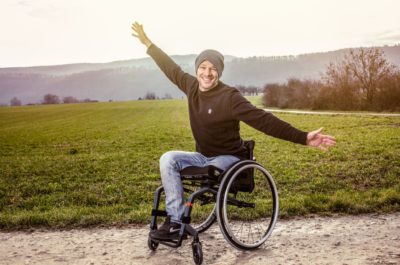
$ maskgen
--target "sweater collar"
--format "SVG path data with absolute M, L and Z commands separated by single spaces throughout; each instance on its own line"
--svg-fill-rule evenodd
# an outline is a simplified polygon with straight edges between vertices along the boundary
M 215 87 L 210 90 L 206 91 L 202 91 L 198 88 L 197 88 L 200 95 L 203 96 L 208 97 L 216 94 L 224 84 L 220 81 L 219 81 L 216 87 Z

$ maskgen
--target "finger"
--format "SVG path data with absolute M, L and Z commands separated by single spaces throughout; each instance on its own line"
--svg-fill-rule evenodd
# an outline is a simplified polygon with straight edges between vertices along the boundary
M 327 141 L 329 142 L 324 142 L 322 143 L 323 145 L 331 147 L 336 146 L 336 142 L 335 142 Z
M 133 23 L 132 26 L 136 28 L 140 28 L 142 26 L 137 22 Z
M 133 32 L 133 35 L 134 33 L 137 37 L 145 35 L 141 32 L 141 31 L 133 29 L 132 28 Z
M 320 128 L 314 131 L 315 135 L 316 134 L 322 133 L 321 132 L 323 129 L 323 127 Z
M 317 139 L 315 138 L 320 136 L 319 135 L 323 128 L 322 127 L 314 131 L 309 132 L 308 137 L 307 135 L 308 140 Z
M 139 35 L 144 35 L 144 33 L 143 29 L 142 29 L 138 27 L 134 27 L 136 28 L 131 28 Z
M 334 146 L 337 144 L 334 142 L 323 142 L 324 145 L 329 146 Z
M 335 141 L 336 139 L 336 138 L 330 135 L 320 135 L 325 139 L 329 139 Z
M 138 35 L 137 35 L 133 33 L 131 33 L 131 35 L 137 38 L 138 38 Z
M 336 144 L 336 139 L 332 139 L 334 140 L 327 138 L 329 139 L 325 139 L 329 142 L 331 142 Z
M 335 138 L 327 137 L 322 137 L 320 138 L 324 141 L 329 141 L 336 142 L 336 139 Z
M 138 23 L 136 22 L 132 24 L 132 28 L 139 29 L 141 28 L 141 25 Z
M 132 26 L 131 28 L 135 31 L 139 31 L 138 30 L 137 26 L 133 25 Z

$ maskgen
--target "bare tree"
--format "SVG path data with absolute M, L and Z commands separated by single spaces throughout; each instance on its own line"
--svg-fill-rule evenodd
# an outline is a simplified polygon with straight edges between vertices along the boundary
M 144 99 L 149 100 L 155 100 L 156 98 L 156 94 L 153 92 L 147 92 L 144 98 Z
M 389 63 L 384 56 L 383 51 L 377 48 L 363 49 L 362 48 L 357 51 L 351 50 L 350 53 L 349 67 L 354 77 L 358 82 L 360 86 L 361 92 L 363 98 L 369 106 L 372 106 L 377 93 L 380 92 L 380 84 L 386 76 L 390 75 L 390 73 L 394 70 L 394 66 Z
M 17 97 L 13 97 L 10 101 L 10 105 L 13 106 L 21 106 L 22 104 L 21 99 L 20 101 Z
M 172 99 L 174 98 L 170 95 L 172 94 L 166 93 L 163 98 L 164 99 Z
M 245 96 L 246 94 L 246 87 L 243 85 L 236 85 L 235 87 L 239 90 L 242 95 Z
M 267 84 L 264 86 L 264 90 L 263 101 L 265 106 L 270 107 L 277 107 L 279 106 L 279 102 L 281 98 L 282 86 L 276 83 L 272 83 L 274 84 Z
M 381 92 L 378 96 L 378 102 L 380 103 L 379 110 L 381 110 L 400 111 L 400 71 L 396 71 L 398 72 L 393 73 L 385 78 L 383 82 L 382 87 L 383 88 Z
M 395 66 L 389 63 L 384 56 L 383 51 L 377 48 L 361 48 L 356 50 L 350 50 L 349 54 L 347 54 L 342 62 L 335 64 L 331 63 L 326 72 L 324 78 L 328 86 L 329 86 L 341 92 L 336 94 L 341 98 L 342 105 L 350 106 L 350 108 L 354 108 L 350 102 L 357 102 L 362 109 L 373 109 L 377 103 L 377 95 L 381 92 L 383 80 L 394 72 Z
M 75 99 L 77 98 L 70 96 L 65 97 L 63 99 L 63 103 L 67 104 L 74 103 L 79 103 L 78 99 Z
M 247 89 L 246 88 L 248 94 L 253 96 L 256 95 L 257 97 L 258 93 L 258 88 L 254 86 L 248 86 Z
M 96 103 L 100 101 L 96 100 L 93 100 L 89 98 L 86 98 L 80 102 L 87 103 Z
M 44 104 L 59 104 L 60 102 L 60 100 L 58 96 L 56 95 L 51 94 L 47 94 L 44 96 L 43 103 Z
M 329 109 L 330 108 L 346 110 L 355 109 L 362 109 L 361 102 L 360 89 L 355 78 L 354 77 L 350 68 L 348 60 L 342 60 L 344 61 L 334 64 L 335 63 L 330 63 L 323 78 L 325 85 L 325 89 L 322 91 L 323 95 L 321 95 L 324 99 L 325 105 L 330 105 Z

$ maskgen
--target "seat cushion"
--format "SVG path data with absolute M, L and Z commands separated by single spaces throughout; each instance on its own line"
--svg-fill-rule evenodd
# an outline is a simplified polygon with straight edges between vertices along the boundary
M 199 167 L 191 166 L 184 168 L 180 173 L 183 179 L 207 179 L 211 178 L 212 179 L 217 179 L 222 173 L 224 171 L 214 166 L 210 165 L 210 166 L 203 167 Z

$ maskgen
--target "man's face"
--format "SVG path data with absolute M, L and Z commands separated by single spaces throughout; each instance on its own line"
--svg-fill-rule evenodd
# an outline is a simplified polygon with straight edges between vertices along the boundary
M 208 91 L 217 86 L 218 82 L 219 79 L 217 70 L 212 63 L 206 60 L 199 65 L 199 66 L 197 70 L 196 76 L 199 83 L 199 89 L 204 92 L 204 91 Z

